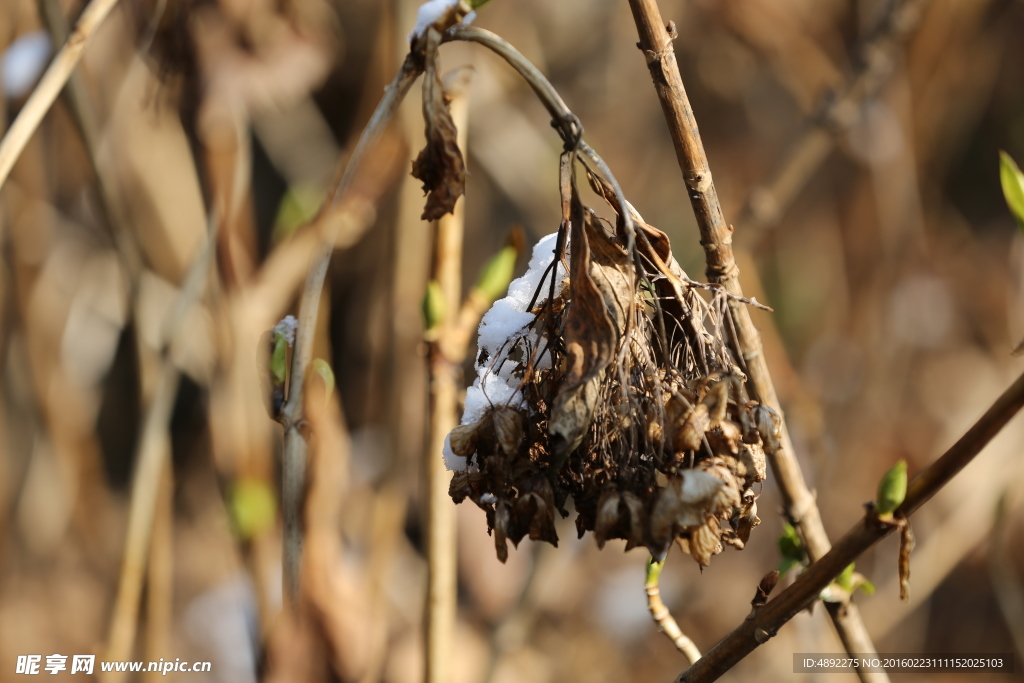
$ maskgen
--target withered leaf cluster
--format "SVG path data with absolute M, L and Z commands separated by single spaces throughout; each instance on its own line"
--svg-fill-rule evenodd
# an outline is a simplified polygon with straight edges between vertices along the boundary
M 426 144 L 412 164 L 412 175 L 423 182 L 423 190 L 428 196 L 421 219 L 431 221 L 453 211 L 458 198 L 464 193 L 466 180 L 466 168 L 457 140 L 457 130 L 450 113 L 449 102 L 440 78 L 437 54 L 438 34 L 432 30 L 427 35 L 426 62 L 423 86 L 423 112 L 426 125 Z
M 563 156 L 561 178 L 563 207 L 555 258 L 567 267 L 568 278 L 556 283 L 550 269 L 536 291 L 532 334 L 510 338 L 499 357 L 479 360 L 497 369 L 504 363 L 516 364 L 517 400 L 491 406 L 478 421 L 455 428 L 450 437 L 452 453 L 466 458 L 466 470 L 455 473 L 450 491 L 456 503 L 469 499 L 485 510 L 500 560 L 507 559 L 507 540 L 517 544 L 523 537 L 557 543 L 554 512 L 567 516 L 570 497 L 579 535 L 592 530 L 600 547 L 609 539 L 626 539 L 626 549 L 643 546 L 662 559 L 674 541 L 704 567 L 727 544 L 741 550 L 758 522 L 756 500 L 765 472 L 765 452 L 778 449 L 779 415 L 747 397 L 743 368 L 730 350 L 730 310 L 721 293 L 702 298 L 673 257 L 668 238 L 619 201 L 606 180 L 584 164 L 591 187 L 606 202 L 614 218 L 606 221 L 583 203 L 576 184 L 577 155 L 568 150 Z

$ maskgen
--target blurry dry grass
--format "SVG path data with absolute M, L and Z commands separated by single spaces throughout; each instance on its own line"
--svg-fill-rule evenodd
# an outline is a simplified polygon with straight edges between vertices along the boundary
M 162 533 L 157 525 L 135 647 L 138 659 L 209 659 L 212 681 L 240 682 L 259 676 L 281 680 L 419 681 L 425 572 L 421 471 L 427 397 L 419 305 L 431 254 L 418 183 L 405 175 L 422 130 L 417 101 L 409 101 L 349 201 L 329 218 L 343 222 L 314 354 L 333 360 L 341 403 L 323 412 L 313 455 L 316 486 L 308 503 L 308 622 L 280 620 L 280 526 L 275 522 L 243 535 L 229 510 L 239 481 L 257 481 L 275 492 L 280 438 L 262 404 L 255 368 L 259 335 L 293 308 L 317 235 L 286 230 L 328 184 L 404 50 L 416 2 L 299 0 L 198 2 L 193 64 L 169 75 L 137 51 L 137 2 L 114 11 L 85 54 L 81 71 L 99 129 L 95 162 L 117 189 L 128 234 L 145 266 L 136 276 L 125 270 L 80 136 L 62 98 L 33 138 L 0 196 L 0 681 L 11 677 L 18 653 L 105 653 L 122 557 L 136 438 L 154 386 L 166 316 L 202 243 L 211 207 L 243 197 L 219 231 L 216 276 L 187 320 L 173 358 L 183 375 L 169 425 L 173 486 Z M 881 473 L 900 457 L 918 471 L 954 440 L 1022 369 L 1008 352 L 1024 332 L 1024 244 L 1000 201 L 996 150 L 1024 151 L 1024 5 L 1007 0 L 933 0 L 875 96 L 860 104 L 821 165 L 774 227 L 752 235 L 738 219 L 756 187 L 765 187 L 830 90 L 857 72 L 856 47 L 887 9 L 889 0 L 697 0 L 660 3 L 680 32 L 675 45 L 728 219 L 736 223 L 744 291 L 775 307 L 775 315 L 754 311 L 797 449 L 830 533 L 842 532 L 859 517 Z M 581 681 L 668 680 L 682 668 L 681 657 L 650 623 L 643 592 L 645 553 L 601 551 L 563 526 L 557 551 L 525 543 L 500 565 L 479 509 L 458 506 L 460 587 L 455 681 Z M 857 563 L 880 591 L 856 600 L 880 651 L 1013 651 L 999 584 L 1024 577 L 1021 506 L 1014 490 L 1024 429 L 1018 420 L 916 519 L 911 605 L 898 603 L 894 545 L 884 544 Z M 646 218 L 668 232 L 686 272 L 703 272 L 703 256 L 626 2 L 609 0 L 493 0 L 480 14 L 480 25 L 499 32 L 549 75 Z M 536 239 L 558 226 L 557 141 L 542 110 L 504 64 L 471 46 L 443 47 L 446 69 L 473 62 L 463 282 L 469 284 L 517 221 Z M 671 562 L 662 577 L 662 595 L 684 631 L 704 650 L 747 615 L 751 589 L 777 563 L 778 497 L 770 475 L 760 500 L 762 523 L 743 553 L 724 552 L 703 575 L 690 562 Z M 729 674 L 732 680 L 785 680 L 793 652 L 839 652 L 823 610 L 801 616 Z M 12 0 L 0 6 L 0 50 L 43 26 L 34 0 Z M 996 552 L 988 551 L 997 500 L 1009 488 Z M 25 96 L 6 95 L 0 123 L 12 120 Z

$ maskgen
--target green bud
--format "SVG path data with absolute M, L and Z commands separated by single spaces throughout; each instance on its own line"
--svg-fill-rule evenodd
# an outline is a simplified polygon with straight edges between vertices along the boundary
M 432 280 L 428 283 L 426 292 L 423 300 L 422 307 L 426 330 L 429 331 L 438 327 L 444 320 L 446 313 L 446 307 L 444 294 L 441 288 L 440 283 L 435 280 Z
M 905 461 L 901 460 L 884 475 L 879 484 L 876 506 L 876 511 L 879 517 L 884 520 L 891 519 L 893 513 L 903 502 L 906 496 L 907 488 L 907 466 Z
M 312 368 L 315 373 L 320 376 L 324 383 L 326 388 L 325 393 L 325 400 L 329 399 L 335 387 L 335 377 L 332 369 L 328 362 L 320 358 L 317 358 L 312 361 Z
M 1024 235 L 1024 175 L 1015 162 L 1007 153 L 1000 151 L 1000 176 L 1003 193 L 1007 204 L 1017 223 L 1020 230 Z
M 287 339 L 282 335 L 275 333 L 273 341 L 273 347 L 270 364 L 271 372 L 275 381 L 279 385 L 283 385 L 287 374 L 287 353 L 289 345 Z
M 267 483 L 260 479 L 249 478 L 237 480 L 229 492 L 228 507 L 234 527 L 243 539 L 248 540 L 268 530 L 274 525 L 276 517 L 276 503 L 274 495 Z
M 493 301 L 501 297 L 506 293 L 513 276 L 517 258 L 516 249 L 512 246 L 505 246 L 485 265 L 481 272 L 476 288 L 488 301 Z

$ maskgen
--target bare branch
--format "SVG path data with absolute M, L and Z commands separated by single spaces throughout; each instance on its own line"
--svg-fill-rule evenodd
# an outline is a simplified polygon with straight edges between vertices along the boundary
M 872 546 L 897 529 L 898 525 L 879 523 L 876 518 L 869 514 L 836 543 L 830 551 L 801 574 L 793 584 L 759 610 L 753 619 L 748 619 L 705 654 L 703 658 L 677 678 L 677 683 L 695 683 L 715 680 L 744 657 L 775 634 L 777 630 L 818 597 L 821 591 L 852 562 Z M 1002 429 L 1024 406 L 1024 374 L 992 404 L 978 421 L 943 455 L 909 483 L 906 498 L 894 515 L 899 518 L 907 518 L 957 475 Z

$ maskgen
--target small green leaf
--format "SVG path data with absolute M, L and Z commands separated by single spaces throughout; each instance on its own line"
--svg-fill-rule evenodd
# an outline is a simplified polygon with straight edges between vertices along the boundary
M 489 301 L 493 301 L 503 296 L 506 292 L 513 276 L 517 258 L 517 252 L 514 246 L 509 245 L 502 248 L 483 268 L 476 286 L 477 290 Z
M 1010 155 L 1005 152 L 1000 151 L 1000 178 L 1003 191 L 1006 202 L 1017 223 L 1020 230 L 1024 235 L 1024 175 Z
M 268 530 L 274 525 L 276 517 L 276 500 L 268 484 L 264 480 L 253 478 L 246 478 L 236 481 L 229 491 L 228 506 L 234 527 L 242 538 L 248 540 Z
M 324 200 L 324 190 L 304 185 L 298 184 L 290 186 L 280 201 L 272 233 L 272 241 L 276 244 L 281 242 L 288 238 L 300 227 L 312 221 Z
M 854 590 L 859 588 L 865 595 L 872 595 L 876 589 L 873 583 L 861 575 L 857 574 L 853 583 L 853 588 Z
M 324 383 L 326 388 L 325 393 L 325 400 L 329 399 L 335 387 L 335 377 L 332 369 L 328 362 L 320 358 L 317 358 L 312 361 L 312 368 L 315 373 L 320 376 Z
M 468 0 L 468 5 L 474 10 L 480 7 L 491 0 Z
M 435 330 L 444 320 L 446 312 L 445 298 L 439 282 L 432 280 L 428 283 L 422 306 L 426 331 Z
M 907 488 L 907 466 L 905 461 L 901 460 L 884 475 L 879 484 L 876 505 L 876 511 L 879 517 L 884 520 L 891 519 L 893 513 L 903 502 L 906 496 Z

